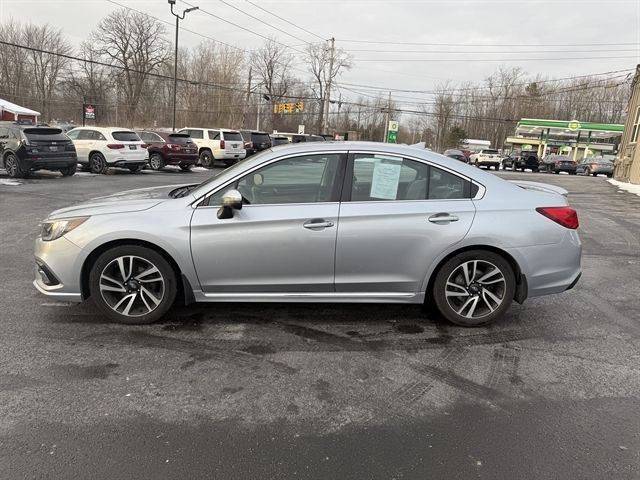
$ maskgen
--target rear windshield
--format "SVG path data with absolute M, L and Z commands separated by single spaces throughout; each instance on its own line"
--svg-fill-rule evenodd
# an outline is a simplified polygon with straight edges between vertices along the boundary
M 192 141 L 189 135 L 184 133 L 173 133 L 168 135 L 168 141 L 169 141 L 176 144 L 184 144 L 191 143 Z
M 251 138 L 254 143 L 269 143 L 271 140 L 268 134 L 264 133 L 252 133 Z
M 486 149 L 481 151 L 483 152 L 481 153 L 486 154 L 497 154 L 499 153 L 498 150 L 494 150 Z
M 137 142 L 141 141 L 141 140 L 137 133 L 129 131 L 117 131 L 112 133 L 114 140 L 121 141 Z
M 223 132 L 224 138 L 225 140 L 230 141 L 243 141 L 243 139 L 240 133 L 238 132 Z
M 23 130 L 23 132 L 29 141 L 67 141 L 70 139 L 58 128 L 27 128 Z

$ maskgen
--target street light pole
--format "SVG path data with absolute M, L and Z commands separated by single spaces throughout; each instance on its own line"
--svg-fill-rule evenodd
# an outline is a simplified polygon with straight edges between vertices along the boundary
M 177 0 L 167 0 L 171 7 L 171 12 L 176 18 L 175 41 L 174 70 L 173 100 L 172 127 L 172 131 L 176 132 L 176 112 L 177 90 L 177 79 L 178 57 L 178 45 L 179 25 L 179 21 L 184 19 L 187 13 L 199 9 L 198 5 L 184 10 L 181 15 L 174 12 L 174 6 Z

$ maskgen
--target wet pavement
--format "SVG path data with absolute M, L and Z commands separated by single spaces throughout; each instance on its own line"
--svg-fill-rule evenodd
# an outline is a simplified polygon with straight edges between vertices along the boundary
M 637 479 L 640 472 L 640 197 L 618 191 L 603 178 L 500 172 L 501 176 L 553 183 L 569 190 L 571 203 L 580 213 L 584 276 L 573 291 L 514 305 L 501 322 L 487 328 L 463 329 L 448 324 L 417 306 L 353 305 L 222 304 L 175 307 L 161 324 L 133 328 L 106 322 L 89 301 L 81 306 L 60 303 L 39 295 L 31 285 L 33 274 L 32 249 L 37 223 L 53 210 L 90 197 L 133 188 L 204 180 L 209 172 L 186 173 L 177 172 L 60 177 L 41 174 L 18 185 L 0 185 L 2 256 L 0 303 L 0 478 L 345 478 L 540 479 L 544 478 Z

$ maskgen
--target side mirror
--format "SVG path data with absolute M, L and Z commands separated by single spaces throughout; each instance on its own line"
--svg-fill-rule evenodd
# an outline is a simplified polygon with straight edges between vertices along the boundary
M 228 191 L 223 195 L 222 200 L 223 205 L 220 208 L 217 213 L 217 217 L 220 219 L 227 219 L 233 217 L 233 210 L 238 210 L 242 209 L 243 198 L 241 194 L 238 190 L 233 189 Z

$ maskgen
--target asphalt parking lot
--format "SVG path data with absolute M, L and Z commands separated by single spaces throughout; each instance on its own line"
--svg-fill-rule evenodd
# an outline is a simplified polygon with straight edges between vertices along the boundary
M 604 178 L 503 172 L 500 176 L 553 183 L 570 191 L 570 201 L 580 214 L 584 277 L 573 291 L 512 306 L 504 320 L 489 328 L 465 329 L 454 327 L 412 306 L 226 304 L 174 308 L 163 323 L 138 328 L 106 323 L 90 302 L 78 306 L 59 303 L 38 294 L 33 287 L 32 247 L 37 225 L 50 211 L 85 199 L 122 190 L 206 179 L 210 172 L 118 172 L 101 176 L 82 174 L 67 179 L 43 173 L 15 184 L 0 170 L 1 239 L 0 300 L 0 478 L 329 478 L 638 479 L 640 470 L 640 197 L 619 191 Z

